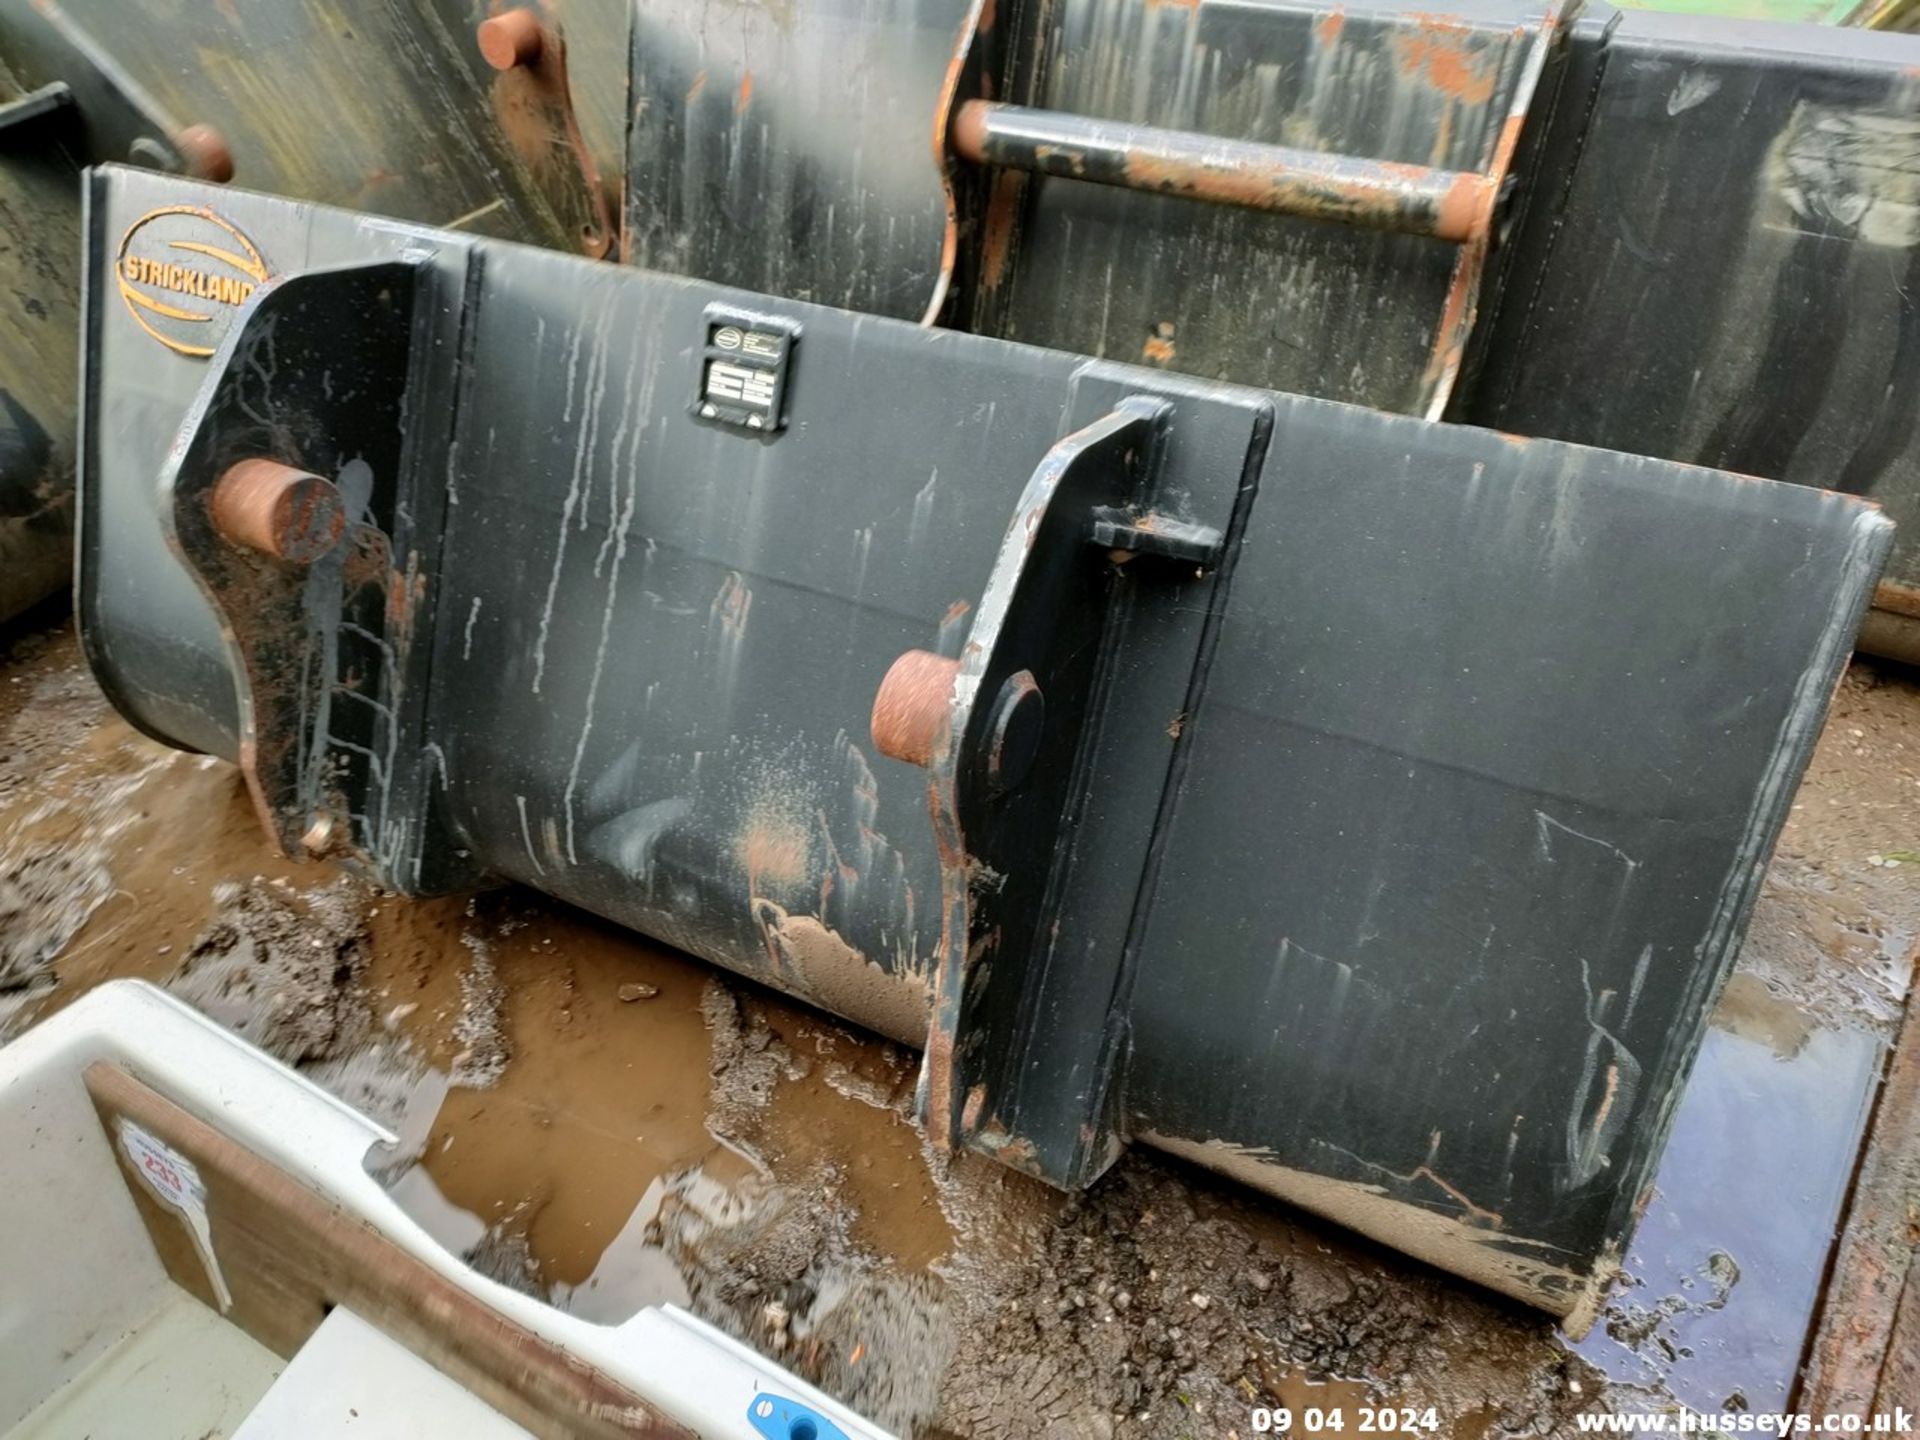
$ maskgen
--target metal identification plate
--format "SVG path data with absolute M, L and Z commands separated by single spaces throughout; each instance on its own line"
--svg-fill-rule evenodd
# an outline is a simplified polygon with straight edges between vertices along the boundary
M 793 350 L 798 337 L 797 326 L 778 318 L 710 306 L 703 318 L 704 336 L 695 411 L 703 418 L 762 432 L 777 432 L 784 424 L 783 405 Z

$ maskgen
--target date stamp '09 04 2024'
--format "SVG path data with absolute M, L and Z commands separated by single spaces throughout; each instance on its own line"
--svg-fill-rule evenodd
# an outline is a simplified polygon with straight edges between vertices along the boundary
M 1283 1407 L 1256 1407 L 1249 1413 L 1249 1426 L 1254 1434 L 1294 1435 L 1302 1438 L 1343 1433 L 1417 1436 L 1431 1433 L 1439 1428 L 1438 1412 L 1432 1407 L 1360 1407 L 1308 1407 L 1298 1411 Z

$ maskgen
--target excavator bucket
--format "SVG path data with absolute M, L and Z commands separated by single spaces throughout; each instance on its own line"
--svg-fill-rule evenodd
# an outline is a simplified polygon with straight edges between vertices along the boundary
M 336 854 L 404 894 L 518 880 L 923 1049 L 918 1115 L 936 1146 L 975 1148 L 1066 1188 L 1092 1183 L 1130 1141 L 1174 1151 L 1580 1324 L 1618 1261 L 1788 805 L 1890 545 L 1892 525 L 1863 498 L 915 324 L 918 300 L 883 316 L 111 166 L 88 180 L 80 620 L 94 670 L 120 710 L 154 737 L 236 761 L 267 831 L 289 855 Z M 203 297 L 199 355 L 153 317 L 182 287 Z M 222 280 L 237 254 L 265 276 L 244 294 Z

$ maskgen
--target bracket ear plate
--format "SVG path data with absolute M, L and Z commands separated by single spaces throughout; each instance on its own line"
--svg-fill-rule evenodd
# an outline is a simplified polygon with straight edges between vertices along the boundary
M 1022 954 L 1042 921 L 1047 893 L 1035 880 L 1050 867 L 1012 864 L 1014 857 L 1050 855 L 1073 797 L 1080 730 L 1092 708 L 1099 674 L 1097 637 L 1104 629 L 1113 590 L 1101 558 L 1089 545 L 1093 510 L 1125 501 L 1137 490 L 1165 406 L 1131 399 L 1056 445 L 1036 469 L 1014 512 L 954 674 L 948 721 L 930 764 L 930 807 L 942 865 L 942 922 L 921 1101 L 927 1132 L 937 1147 L 952 1149 L 971 1127 L 966 1113 L 976 1054 L 957 1045 L 967 1018 L 983 1004 L 993 948 Z M 986 910 L 996 919 L 992 947 L 984 946 Z M 1010 739 L 1021 747 L 1018 757 L 1007 754 Z M 1007 779 L 1032 781 L 1010 789 Z
M 1055 445 L 1036 469 L 1015 509 L 958 658 L 908 651 L 889 672 L 874 706 L 874 739 L 883 752 L 929 769 L 929 804 L 942 870 L 941 937 L 919 1104 L 930 1137 L 945 1150 L 967 1142 L 1059 1184 L 1078 1184 L 1100 1172 L 1119 1149 L 1109 1113 L 1129 916 L 1083 913 L 1070 874 L 1084 864 L 1120 873 L 1141 868 L 1175 741 L 1178 716 L 1247 472 L 1248 452 L 1265 444 L 1260 408 L 1175 382 L 1166 395 L 1139 393 L 1139 381 L 1089 367 L 1077 378 L 1074 410 L 1105 412 Z M 1136 812 L 1109 825 L 1092 818 L 1117 803 Z M 1072 1072 L 1063 1085 L 1050 1070 L 1057 1059 Z
M 324 847 L 342 810 L 358 809 L 329 739 L 333 710 L 343 691 L 380 705 L 387 646 L 387 604 L 392 555 L 388 535 L 370 516 L 376 487 L 390 494 L 398 472 L 418 265 L 393 261 L 294 275 L 261 291 L 215 356 L 161 485 L 170 540 L 220 617 L 240 695 L 240 764 L 262 824 L 286 854 L 300 858 Z M 386 783 L 385 768 L 371 730 L 348 741 L 367 750 L 360 762 L 375 787 Z M 332 517 L 322 531 L 312 521 L 322 513 Z
M 616 254 L 620 241 L 619 206 L 611 202 L 594 155 L 577 119 L 569 76 L 567 35 L 559 8 L 545 0 L 497 11 L 477 24 L 476 51 L 489 69 L 493 106 L 502 135 L 523 163 L 528 182 L 550 209 L 563 243 L 575 243 L 582 254 L 599 260 Z
M 436 521 L 407 491 L 412 452 L 436 446 L 424 429 L 446 423 L 446 409 L 426 393 L 438 382 L 420 373 L 415 341 L 440 321 L 435 274 L 426 256 L 297 273 L 258 291 L 216 353 L 162 478 L 162 518 L 169 540 L 218 615 L 239 694 L 239 762 L 262 825 L 283 852 L 296 858 L 350 847 L 388 884 L 421 845 L 415 798 L 421 764 L 409 721 L 424 698 L 410 681 L 423 662 L 429 592 L 416 557 Z

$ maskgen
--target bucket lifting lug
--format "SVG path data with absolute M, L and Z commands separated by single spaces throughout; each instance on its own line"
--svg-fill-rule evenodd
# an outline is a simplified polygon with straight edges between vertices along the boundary
M 260 289 L 215 354 L 160 484 L 167 538 L 219 617 L 239 704 L 238 759 L 258 817 L 278 848 L 293 859 L 340 851 L 389 885 L 418 884 L 420 763 L 412 735 L 430 591 L 416 556 L 433 521 L 426 504 L 403 501 L 402 476 L 409 453 L 446 444 L 434 431 L 433 378 L 421 370 L 436 325 L 458 324 L 458 305 L 442 299 L 460 259 L 450 252 L 441 258 L 444 277 L 426 255 L 296 274 Z
M 942 867 L 942 920 L 929 1039 L 918 1102 L 934 1144 L 950 1151 L 982 1126 L 985 1097 L 973 1071 L 978 1047 L 958 1043 L 980 1002 L 976 981 L 999 953 L 1012 965 L 1045 918 L 1050 892 L 1043 878 L 1085 781 L 1077 761 L 1084 721 L 1097 706 L 1104 673 L 1101 639 L 1115 587 L 1115 559 L 1154 556 L 1205 565 L 1218 558 L 1220 535 L 1204 526 L 1164 524 L 1137 508 L 1170 407 L 1162 400 L 1130 395 L 1101 419 L 1057 443 L 1035 470 L 1013 514 L 958 658 L 910 650 L 895 661 L 878 689 L 872 712 L 872 740 L 883 754 L 927 768 L 930 811 Z
M 540 4 L 513 6 L 478 22 L 475 46 L 489 71 L 492 102 L 505 139 L 519 152 L 538 191 L 566 233 L 574 237 L 582 254 L 598 259 L 613 256 L 619 241 L 618 185 L 609 191 L 577 119 L 569 77 L 566 35 L 558 13 L 543 0 Z

